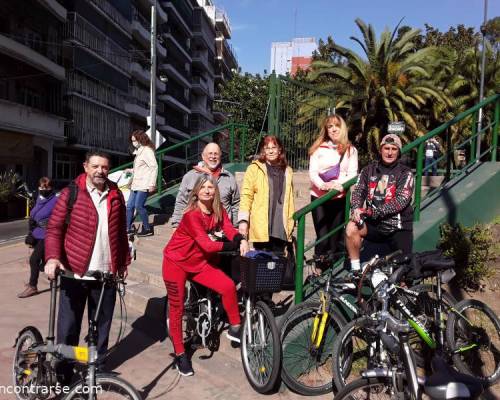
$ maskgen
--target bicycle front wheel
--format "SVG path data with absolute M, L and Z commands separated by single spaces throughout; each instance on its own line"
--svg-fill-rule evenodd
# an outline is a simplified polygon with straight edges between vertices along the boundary
M 336 388 L 340 390 L 351 382 L 361 378 L 361 373 L 368 369 L 379 366 L 383 360 L 387 366 L 391 363 L 391 355 L 382 348 L 378 332 L 373 329 L 373 323 L 370 317 L 365 316 L 355 319 L 344 326 L 340 331 L 334 343 L 333 350 L 332 363 L 333 377 Z
M 133 400 L 142 400 L 142 398 L 133 386 L 124 380 L 113 375 L 105 374 L 97 374 L 96 376 L 95 399 L 102 400 L 118 400 L 122 399 Z M 64 398 L 64 400 L 88 400 L 90 389 L 85 381 L 80 381 L 71 387 L 68 394 Z
M 481 380 L 487 385 L 491 385 L 499 381 L 500 377 L 500 321 L 494 312 L 486 304 L 477 300 L 467 299 L 457 303 L 448 317 L 446 332 L 446 338 L 451 350 L 456 353 L 453 357 L 454 364 L 460 371 L 471 375 Z
M 247 378 L 252 387 L 259 393 L 266 393 L 273 389 L 279 376 L 281 359 L 281 347 L 279 334 L 274 317 L 268 305 L 259 300 L 252 309 L 251 316 L 245 318 L 241 340 L 241 356 L 244 370 Z
M 283 352 L 282 379 L 290 389 L 300 394 L 309 396 L 325 394 L 332 391 L 332 372 L 331 367 L 332 363 L 333 343 L 345 321 L 341 315 L 333 312 L 328 315 L 322 337 L 318 344 L 318 336 L 313 337 L 314 322 L 316 317 L 321 318 L 318 314 L 320 307 L 319 302 L 309 301 L 298 305 L 291 309 L 285 318 L 281 328 L 281 339 Z
M 394 392 L 393 386 L 390 378 L 378 377 L 380 378 L 361 378 L 354 381 L 341 389 L 335 396 L 335 400 L 361 400 L 365 399 L 376 400 L 393 399 L 397 395 Z

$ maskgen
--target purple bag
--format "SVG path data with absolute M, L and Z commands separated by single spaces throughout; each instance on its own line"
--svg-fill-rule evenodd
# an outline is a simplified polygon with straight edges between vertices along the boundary
M 340 163 L 339 163 L 326 170 L 325 172 L 319 173 L 319 177 L 325 182 L 329 182 L 333 180 L 337 179 L 340 173 Z
M 325 182 L 329 182 L 338 178 L 340 174 L 340 166 L 344 156 L 344 154 L 342 154 L 340 158 L 340 159 L 339 163 L 331 167 L 327 170 L 321 173 L 319 173 L 319 177 Z

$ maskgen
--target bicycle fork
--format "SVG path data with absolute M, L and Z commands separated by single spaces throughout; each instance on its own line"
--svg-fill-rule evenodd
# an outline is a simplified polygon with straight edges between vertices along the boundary
M 250 297 L 245 300 L 245 321 L 247 328 L 247 340 L 250 345 L 254 345 L 255 340 L 252 334 L 253 331 L 252 326 L 252 314 L 253 312 L 252 301 Z M 264 346 L 266 338 L 265 333 L 265 326 L 264 317 L 262 313 L 258 313 L 258 317 L 257 324 L 258 322 L 257 331 L 257 335 L 259 335 L 259 339 L 261 339 L 257 342 Z
M 326 302 L 327 300 L 325 295 L 321 291 L 320 296 L 320 312 L 314 317 L 312 333 L 311 334 L 311 342 L 316 349 L 320 347 L 323 337 L 325 329 L 328 316 L 328 312 L 326 310 Z

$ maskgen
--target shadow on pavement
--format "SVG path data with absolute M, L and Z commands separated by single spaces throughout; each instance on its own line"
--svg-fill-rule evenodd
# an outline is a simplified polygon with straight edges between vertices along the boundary
M 125 338 L 122 339 L 111 351 L 106 361 L 106 369 L 113 370 L 117 368 L 128 360 L 141 353 L 154 344 L 159 341 L 163 341 L 166 337 L 166 329 L 163 323 L 158 323 L 158 310 L 162 310 L 166 298 L 149 298 L 144 315 L 136 319 L 131 325 L 132 329 Z

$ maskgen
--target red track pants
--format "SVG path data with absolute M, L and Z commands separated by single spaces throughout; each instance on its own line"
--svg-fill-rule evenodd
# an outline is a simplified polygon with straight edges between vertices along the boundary
M 216 292 L 221 296 L 224 309 L 226 311 L 230 325 L 236 325 L 240 324 L 240 316 L 237 302 L 236 289 L 233 280 L 220 270 L 209 265 L 205 265 L 200 273 L 188 273 L 171 261 L 163 260 L 169 263 L 166 268 L 164 275 L 164 280 L 167 291 L 169 307 L 169 332 L 174 348 L 175 354 L 180 354 L 185 351 L 183 342 L 182 321 L 182 317 L 184 310 L 185 284 L 188 279 L 204 286 Z

